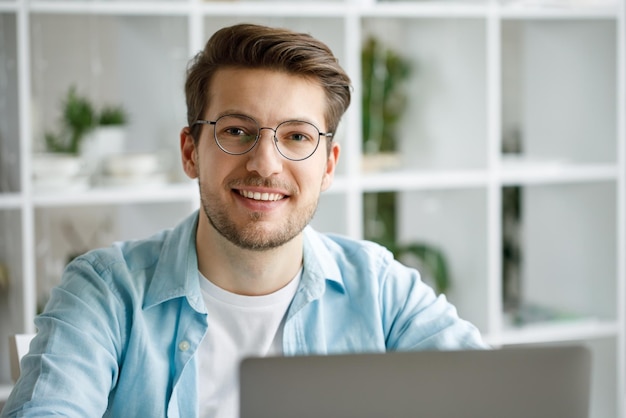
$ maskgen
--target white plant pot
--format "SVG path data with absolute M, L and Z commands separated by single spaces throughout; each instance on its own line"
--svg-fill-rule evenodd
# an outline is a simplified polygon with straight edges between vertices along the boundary
M 87 182 L 85 177 L 81 175 L 82 167 L 82 159 L 74 154 L 51 153 L 39 153 L 32 156 L 32 173 L 35 192 L 70 191 L 84 190 L 87 186 Z
M 80 146 L 80 155 L 89 171 L 89 175 L 100 174 L 102 162 L 106 157 L 123 153 L 126 147 L 126 128 L 123 126 L 103 126 L 97 128 L 84 138 Z

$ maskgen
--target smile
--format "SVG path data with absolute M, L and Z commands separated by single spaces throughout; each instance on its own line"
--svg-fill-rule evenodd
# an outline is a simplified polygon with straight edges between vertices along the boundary
M 244 197 L 255 200 L 264 201 L 277 201 L 282 199 L 286 196 L 276 193 L 271 193 L 263 192 L 265 193 L 239 190 L 239 194 Z

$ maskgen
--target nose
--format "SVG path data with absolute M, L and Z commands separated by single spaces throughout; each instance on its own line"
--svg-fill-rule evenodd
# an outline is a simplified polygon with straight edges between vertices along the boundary
M 259 138 L 257 143 L 253 149 L 248 154 L 247 169 L 250 171 L 256 172 L 263 177 L 269 177 L 282 171 L 283 158 L 276 147 L 275 140 L 275 131 L 271 128 L 261 128 L 259 132 Z M 265 130 L 269 131 L 264 136 L 264 132 Z

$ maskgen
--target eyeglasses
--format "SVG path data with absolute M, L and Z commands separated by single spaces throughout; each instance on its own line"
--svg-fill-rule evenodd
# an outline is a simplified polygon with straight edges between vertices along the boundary
M 214 139 L 221 150 L 230 155 L 242 155 L 252 150 L 259 141 L 261 130 L 266 129 L 273 131 L 274 143 L 279 153 L 288 160 L 299 161 L 309 158 L 318 148 L 321 136 L 332 138 L 333 134 L 321 132 L 316 126 L 308 122 L 295 120 L 290 120 L 282 122 L 274 129 L 267 127 L 260 127 L 257 121 L 247 116 L 234 114 L 221 116 L 216 121 L 202 120 L 195 121 L 193 125 L 200 124 L 214 125 Z

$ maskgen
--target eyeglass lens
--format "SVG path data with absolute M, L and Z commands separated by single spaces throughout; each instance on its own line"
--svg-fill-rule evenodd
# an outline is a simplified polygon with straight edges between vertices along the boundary
M 242 154 L 251 150 L 255 145 L 261 129 L 274 130 L 270 128 L 260 128 L 255 120 L 242 115 L 227 115 L 219 118 L 215 124 L 215 138 L 221 148 L 225 151 L 232 154 Z M 307 122 L 299 121 L 287 121 L 281 123 L 274 131 L 275 142 L 279 152 L 287 158 L 297 160 L 306 158 L 315 152 L 320 140 L 320 132 L 315 126 Z

